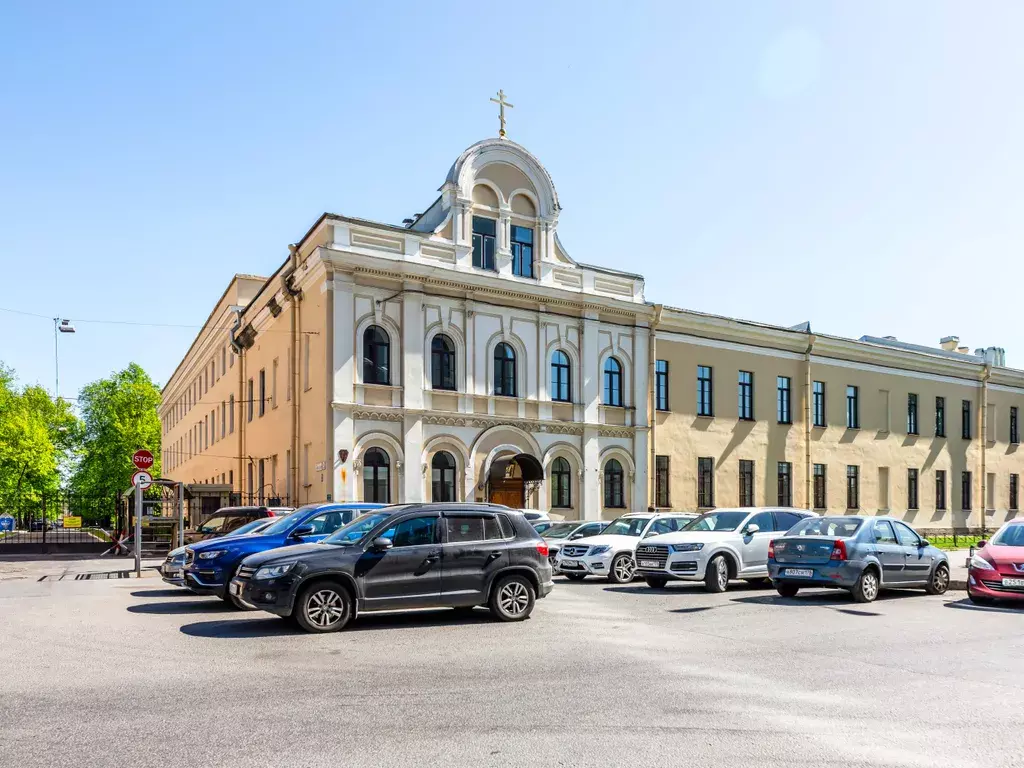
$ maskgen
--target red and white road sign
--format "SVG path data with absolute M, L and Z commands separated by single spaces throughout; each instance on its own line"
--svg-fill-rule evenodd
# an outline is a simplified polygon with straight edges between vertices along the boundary
M 151 469 L 154 463 L 154 455 L 149 451 L 144 449 L 140 449 L 133 454 L 132 461 L 135 467 L 140 470 L 147 470 Z
M 139 470 L 132 475 L 132 487 L 141 487 L 142 491 L 148 489 L 152 484 L 153 479 L 151 474 L 145 470 Z

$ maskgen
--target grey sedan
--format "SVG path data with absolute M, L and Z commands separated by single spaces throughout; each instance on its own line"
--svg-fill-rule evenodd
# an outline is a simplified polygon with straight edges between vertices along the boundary
M 769 547 L 769 575 L 779 594 L 785 597 L 794 597 L 801 587 L 827 587 L 848 589 L 856 602 L 872 602 L 882 588 L 923 588 L 930 594 L 943 594 L 949 586 L 950 570 L 946 553 L 933 546 L 904 522 L 890 517 L 833 516 L 803 520 L 775 541 Z

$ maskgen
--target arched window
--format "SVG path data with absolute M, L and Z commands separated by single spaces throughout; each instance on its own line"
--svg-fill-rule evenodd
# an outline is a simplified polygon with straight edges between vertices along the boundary
M 569 463 L 564 457 L 556 457 L 552 463 L 551 468 L 551 508 L 571 508 L 571 472 Z
M 516 354 L 509 344 L 502 342 L 495 347 L 494 354 L 494 395 L 517 397 L 516 376 Z
M 613 357 L 609 357 L 606 361 L 604 368 L 604 404 L 611 406 L 622 406 L 622 367 L 618 360 Z
M 455 376 L 456 366 L 455 347 L 452 341 L 445 335 L 439 334 L 434 336 L 431 345 L 431 385 L 433 389 L 456 390 L 456 383 Z
M 364 331 L 363 340 L 363 383 L 389 385 L 391 381 L 389 360 L 390 356 L 390 342 L 388 334 L 379 326 L 371 325 Z
M 570 365 L 569 359 L 566 353 L 557 349 L 553 354 L 551 360 L 551 397 L 553 401 L 571 402 Z
M 604 508 L 624 508 L 625 504 L 624 500 L 623 471 L 621 464 L 615 459 L 611 459 L 605 464 L 604 477 Z
M 390 503 L 390 475 L 389 458 L 386 452 L 379 448 L 372 448 L 365 452 L 363 463 L 363 502 Z
M 450 452 L 440 451 L 434 454 L 431 464 L 432 474 L 432 502 L 456 502 L 455 485 L 455 475 L 456 463 Z

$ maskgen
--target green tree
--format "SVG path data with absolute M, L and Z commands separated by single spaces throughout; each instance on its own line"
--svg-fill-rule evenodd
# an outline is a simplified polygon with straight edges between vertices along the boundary
M 146 448 L 156 457 L 152 472 L 155 477 L 160 471 L 161 425 L 157 409 L 161 400 L 161 393 L 144 370 L 132 362 L 127 368 L 83 387 L 78 396 L 83 426 L 82 454 L 72 478 L 72 488 L 84 494 L 103 495 L 126 489 L 135 470 L 130 458 L 136 450 Z

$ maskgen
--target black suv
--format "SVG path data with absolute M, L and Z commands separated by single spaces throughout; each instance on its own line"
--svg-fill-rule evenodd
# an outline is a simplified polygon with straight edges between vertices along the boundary
M 537 597 L 544 597 L 554 588 L 546 543 L 520 513 L 494 504 L 402 504 L 367 513 L 320 542 L 280 548 L 246 557 L 230 585 L 231 594 L 252 606 L 290 619 L 307 632 L 339 631 L 359 612 L 446 606 L 465 611 L 486 604 L 497 619 L 514 622 L 529 617 Z

